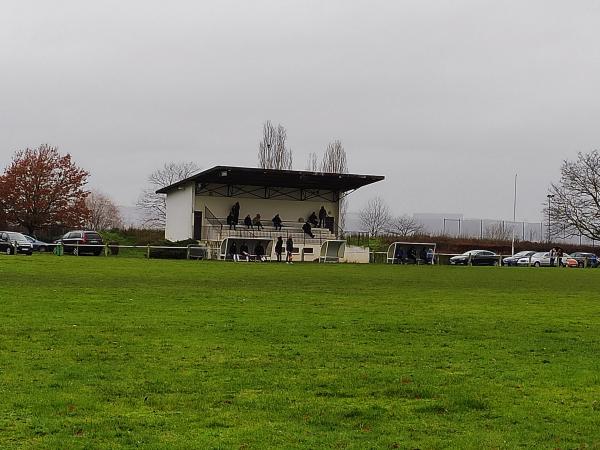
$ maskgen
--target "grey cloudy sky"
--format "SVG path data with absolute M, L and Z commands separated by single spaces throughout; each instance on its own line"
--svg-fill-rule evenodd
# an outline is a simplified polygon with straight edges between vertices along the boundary
M 52 1 L 3 0 L 0 5 L 0 164 L 7 165 L 14 150 L 49 142 L 72 154 L 78 163 L 92 172 L 91 185 L 108 193 L 122 205 L 134 204 L 148 173 L 168 161 L 193 160 L 205 168 L 218 164 L 256 166 L 256 150 L 264 119 L 286 125 L 297 169 L 305 169 L 308 152 L 322 152 L 328 141 L 341 138 L 348 153 L 350 171 L 386 175 L 386 181 L 353 194 L 350 210 L 357 210 L 370 197 L 381 194 L 396 212 L 459 212 L 471 217 L 512 218 L 512 185 L 514 172 L 520 173 L 518 219 L 538 220 L 548 184 L 557 177 L 561 160 L 598 147 L 600 128 L 600 1 L 511 0 L 367 1 L 346 0 L 294 1 Z

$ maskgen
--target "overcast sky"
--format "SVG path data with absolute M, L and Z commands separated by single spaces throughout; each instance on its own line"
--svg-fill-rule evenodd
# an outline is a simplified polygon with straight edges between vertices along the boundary
M 600 147 L 600 1 L 513 0 L 367 1 L 346 0 L 258 1 L 48 1 L 4 0 L 0 6 L 0 165 L 6 166 L 15 150 L 47 143 L 56 145 L 91 172 L 90 185 L 111 195 L 120 205 L 134 205 L 149 173 L 167 161 L 195 161 L 205 169 L 218 164 L 255 166 L 262 124 L 267 118 L 286 127 L 296 169 L 305 169 L 309 151 L 322 153 L 329 140 L 340 139 L 347 150 L 350 172 L 386 175 L 386 181 L 352 194 L 350 210 L 357 210 L 372 196 L 381 195 L 396 213 L 433 212 L 463 213 L 469 217 L 512 218 L 513 174 L 519 173 L 518 219 L 538 220 L 548 184 L 558 178 L 561 161 Z

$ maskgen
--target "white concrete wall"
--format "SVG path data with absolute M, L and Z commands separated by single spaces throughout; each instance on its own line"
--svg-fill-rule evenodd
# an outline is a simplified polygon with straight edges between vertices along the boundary
M 349 246 L 347 244 L 346 248 L 344 258 L 342 258 L 340 262 L 353 263 L 363 263 L 367 264 L 370 262 L 369 251 L 369 247 Z
M 168 193 L 166 199 L 166 212 L 167 216 L 165 232 L 165 238 L 172 241 L 183 240 L 192 238 L 193 234 L 194 190 L 194 184 L 190 183 L 181 190 L 175 189 Z
M 305 221 L 313 211 L 318 215 L 321 206 L 324 206 L 327 211 L 329 216 L 333 216 L 337 226 L 339 214 L 339 206 L 338 202 L 330 202 L 320 199 L 313 199 L 304 201 L 300 201 L 287 199 L 270 199 L 227 197 L 216 197 L 206 195 L 196 196 L 195 206 L 196 210 L 203 211 L 205 206 L 218 218 L 226 218 L 235 202 L 239 200 L 240 206 L 240 221 L 241 223 L 248 213 L 252 219 L 258 212 L 264 225 L 272 225 L 271 220 L 278 212 L 283 221 L 297 222 L 301 216 Z M 206 220 L 203 220 L 205 226 L 207 224 Z

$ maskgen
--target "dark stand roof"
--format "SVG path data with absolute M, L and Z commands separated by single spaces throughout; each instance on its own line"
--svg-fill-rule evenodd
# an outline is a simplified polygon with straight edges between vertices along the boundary
M 350 174 L 342 174 L 301 171 L 222 166 L 216 166 L 156 191 L 155 192 L 165 194 L 176 188 L 187 184 L 192 181 L 198 183 L 211 183 L 233 185 L 243 185 L 273 187 L 282 187 L 304 189 L 318 189 L 344 192 L 357 189 L 363 186 L 383 180 L 384 176 Z

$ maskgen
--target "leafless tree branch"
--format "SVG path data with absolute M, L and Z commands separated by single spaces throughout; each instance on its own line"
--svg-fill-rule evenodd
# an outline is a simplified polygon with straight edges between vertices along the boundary
M 165 163 L 163 167 L 152 172 L 148 177 L 149 186 L 144 189 L 137 202 L 137 207 L 143 212 L 145 225 L 154 228 L 163 228 L 166 224 L 166 196 L 163 194 L 156 194 L 156 190 L 169 186 L 190 176 L 199 170 L 199 166 L 193 162 L 183 162 L 177 163 L 172 162 Z

